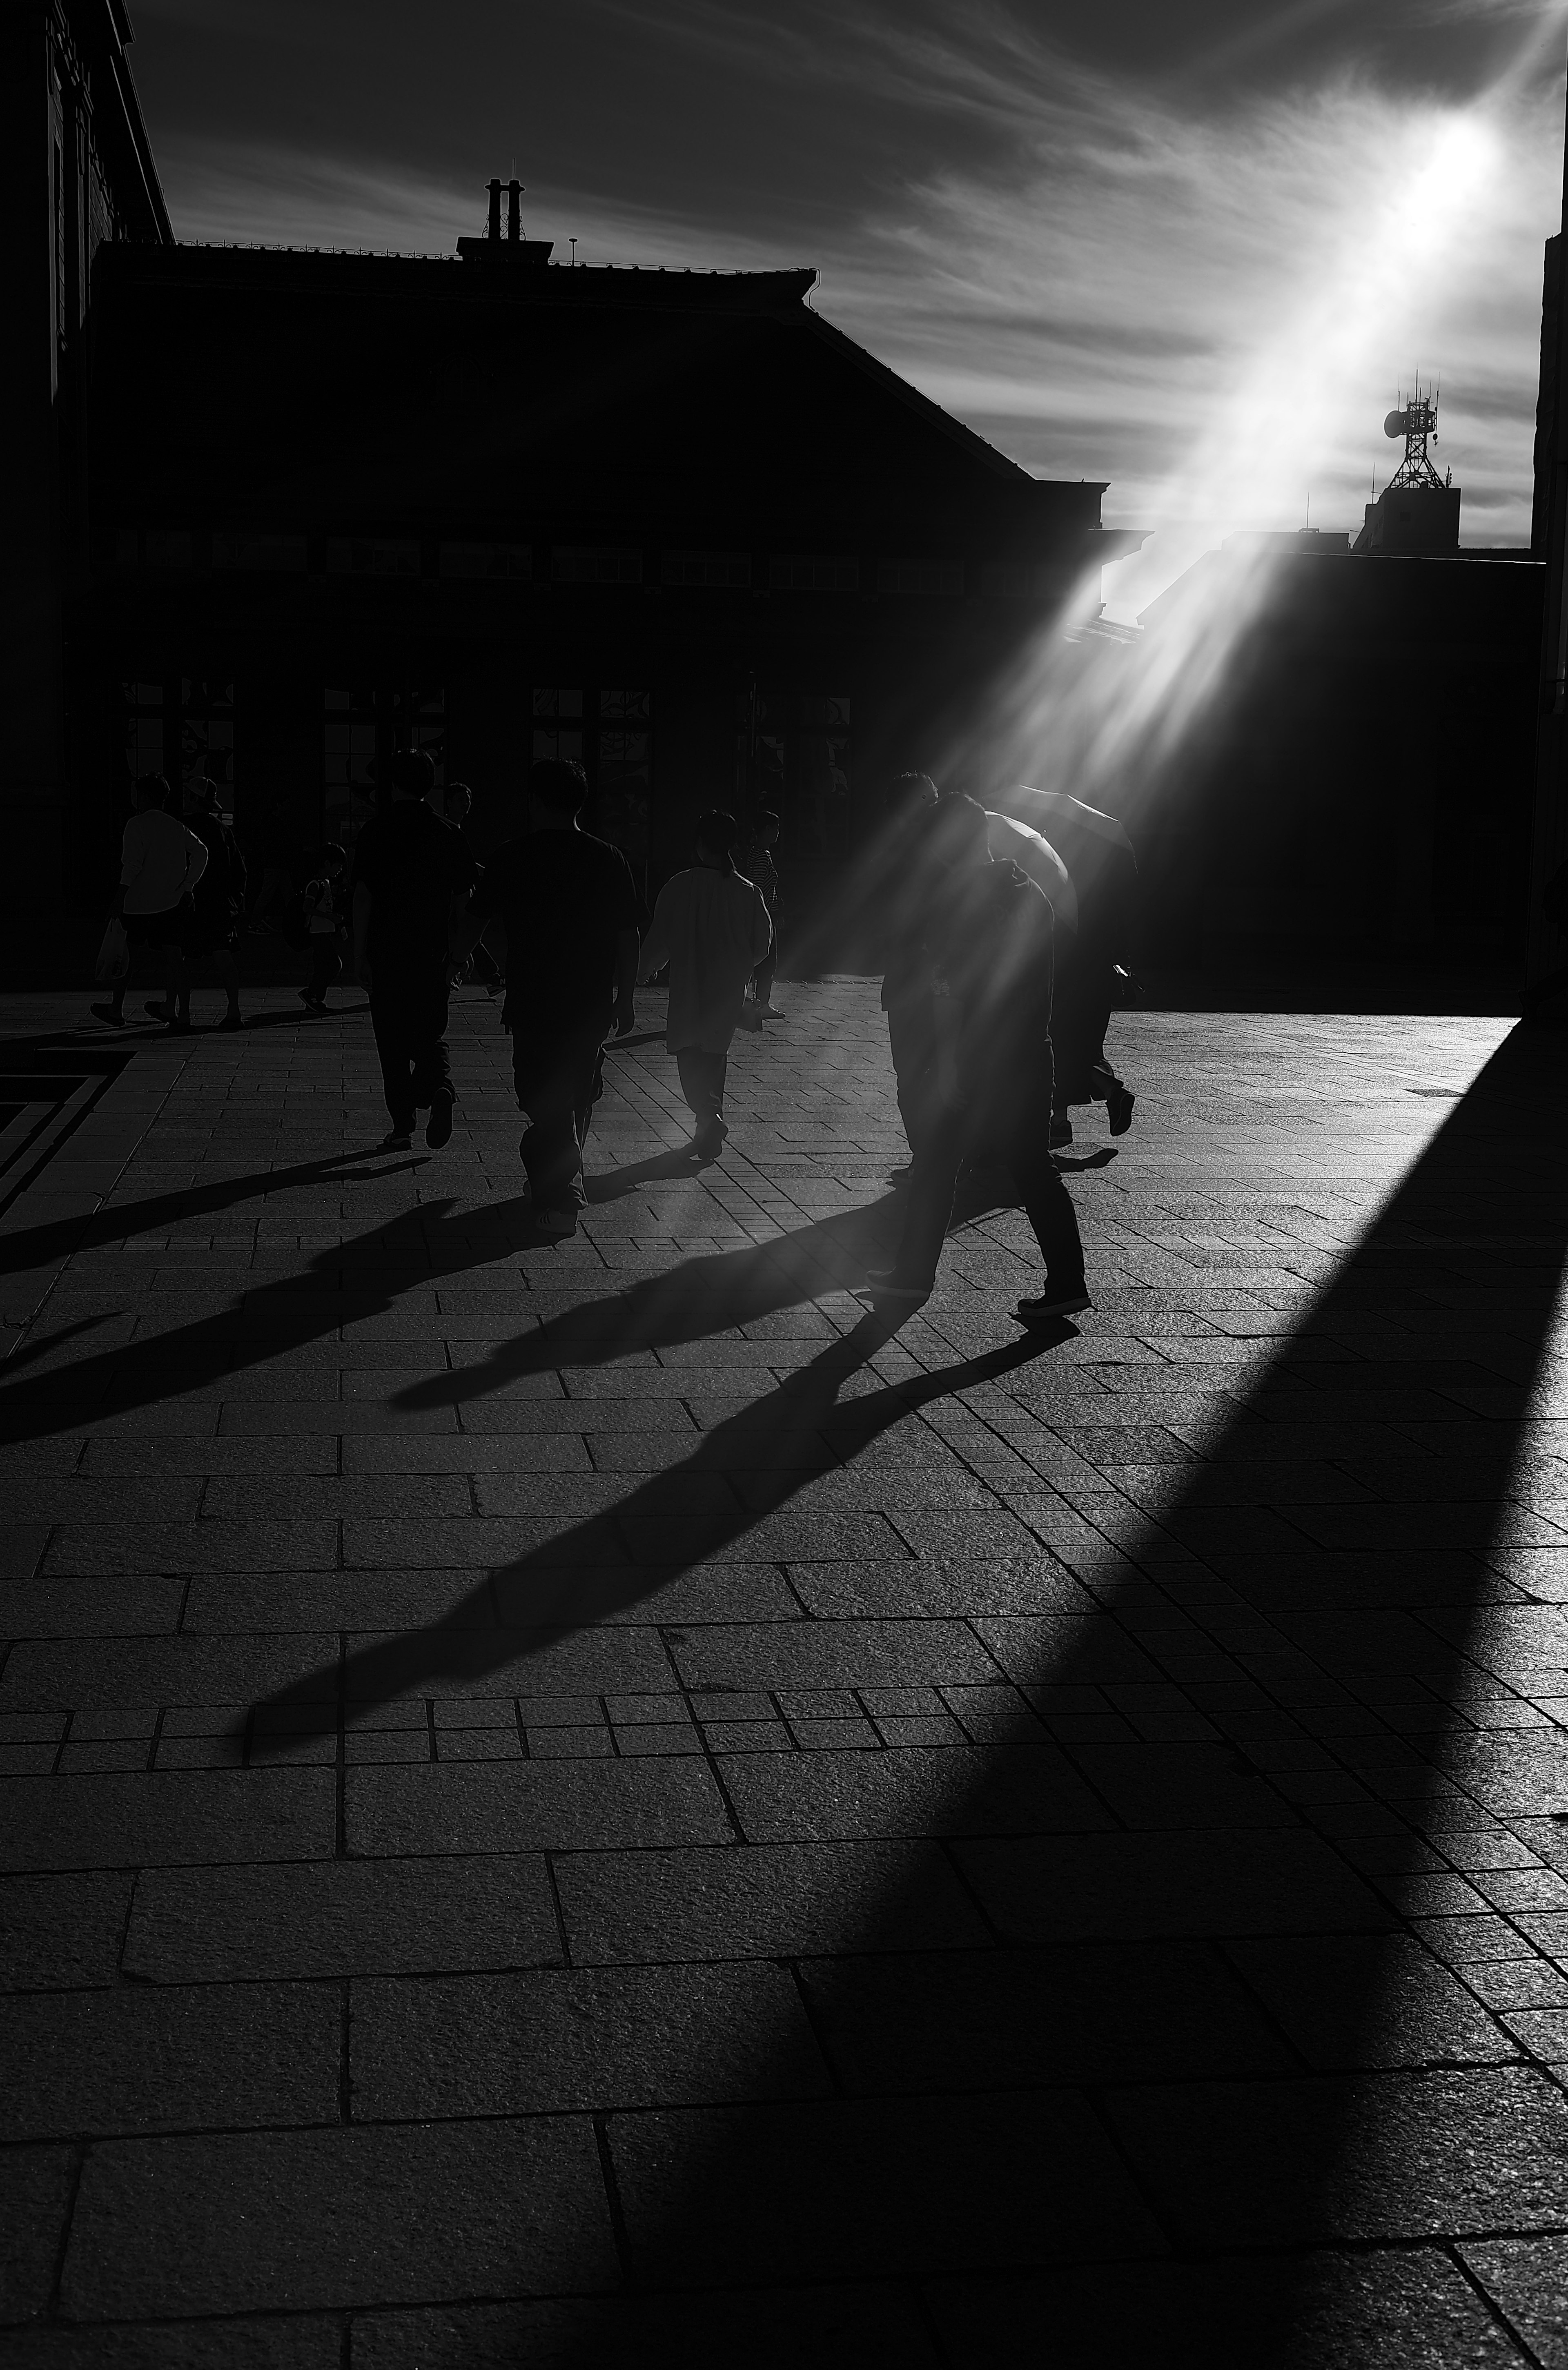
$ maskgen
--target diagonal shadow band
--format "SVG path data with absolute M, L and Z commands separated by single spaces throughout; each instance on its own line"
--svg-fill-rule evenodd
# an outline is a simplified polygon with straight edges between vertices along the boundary
M 594 1365 L 654 1349 L 683 1344 L 773 1315 L 823 1292 L 859 1283 L 868 1249 L 878 1241 L 896 1199 L 888 1196 L 744 1249 L 698 1257 L 612 1297 L 585 1303 L 493 1348 L 483 1362 L 408 1386 L 390 1399 L 396 1409 L 412 1410 L 480 1398 L 524 1376 L 575 1366 Z
M 1186 1410 L 1124 1394 L 1141 1429 L 1137 1473 L 1084 1420 L 1053 1417 L 1066 1444 L 1102 1458 L 1149 1510 L 1095 1549 L 1041 1559 L 1035 1603 L 1004 1618 L 979 1567 L 951 1605 L 1020 1691 L 1016 1728 L 986 1749 L 720 1755 L 739 1843 L 557 1857 L 568 1937 L 588 1961 L 691 1970 L 746 1949 L 790 1967 L 799 2008 L 775 2004 L 770 2041 L 711 2031 L 702 2076 L 636 2107 L 597 2100 L 627 2292 L 489 2311 L 485 2341 L 579 2362 L 855 2360 L 971 2370 L 1015 2361 L 1320 2365 L 1527 2359 L 1480 2291 L 1497 2265 L 1560 2231 L 1568 2101 L 1521 2031 L 1493 2016 L 1465 1938 L 1422 1918 L 1426 1872 L 1509 1868 L 1568 1803 L 1560 1737 L 1528 1711 L 1523 1677 L 1556 1611 L 1531 1601 L 1530 1555 L 1559 1600 L 1564 1547 L 1508 1545 L 1561 1532 L 1518 1514 L 1520 1444 L 1542 1378 L 1568 1251 L 1568 1061 L 1516 1033 L 1495 1057 L 1251 1386 Z M 432 2111 L 416 2074 L 398 2088 L 399 2113 Z M 745 1939 L 724 1906 L 768 1902 Z M 1161 1496 L 1147 1477 L 1163 1457 L 1175 1479 Z
M 1070 1328 L 1041 1329 L 996 1351 L 840 1402 L 840 1393 L 889 1340 L 897 1326 L 870 1314 L 774 1389 L 716 1426 L 686 1461 L 644 1481 L 612 1509 L 579 1523 L 529 1553 L 491 1572 L 434 1624 L 357 1649 L 254 1706 L 230 1733 L 248 1737 L 252 1762 L 286 1754 L 301 1737 L 329 1735 L 396 1697 L 436 1681 L 473 1683 L 543 1651 L 580 1630 L 629 1610 L 710 1556 L 732 1547 L 814 1477 L 847 1466 L 870 1442 L 922 1406 L 1011 1372 L 1069 1334 Z M 732 1490 L 729 1508 L 691 1515 L 692 1506 L 712 1509 L 713 1495 L 704 1482 L 725 1483 L 742 1473 L 765 1503 L 744 1505 Z M 640 1531 L 659 1531 L 674 1515 L 686 1545 L 678 1561 L 640 1549 Z

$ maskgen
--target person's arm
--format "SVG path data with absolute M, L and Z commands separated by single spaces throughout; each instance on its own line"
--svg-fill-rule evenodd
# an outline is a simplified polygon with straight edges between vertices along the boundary
M 110 919 L 122 916 L 128 888 L 133 883 L 144 859 L 140 848 L 140 834 L 133 834 L 132 827 L 133 818 L 124 827 L 122 834 L 122 851 L 121 877 L 110 908 Z
M 617 932 L 616 949 L 616 1031 L 617 1038 L 628 1035 L 635 1027 L 634 992 L 638 978 L 640 940 L 635 928 L 623 928 Z
M 470 911 L 466 892 L 455 890 L 451 894 L 449 908 L 449 955 L 453 968 L 459 971 L 467 961 L 482 934 L 483 925 Z
M 209 851 L 204 842 L 188 830 L 184 832 L 185 843 L 185 872 L 181 886 L 181 895 L 187 895 L 192 892 L 205 871 L 209 862 Z
M 646 984 L 669 962 L 671 955 L 670 934 L 670 883 L 666 883 L 657 898 L 648 932 L 641 941 L 640 954 L 636 975 L 638 984 Z
M 774 932 L 767 904 L 760 891 L 754 891 L 752 923 L 752 941 L 754 967 L 765 959 L 773 943 Z
M 362 879 L 355 883 L 352 904 L 353 949 L 353 972 L 356 979 L 368 992 L 372 987 L 372 976 L 368 950 L 368 934 L 374 896 L 367 882 Z

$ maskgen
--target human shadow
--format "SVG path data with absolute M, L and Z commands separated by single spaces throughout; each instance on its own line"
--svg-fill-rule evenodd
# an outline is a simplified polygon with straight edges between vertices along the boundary
M 1528 2358 L 1477 2290 L 1505 2258 L 1550 2284 L 1568 2106 L 1521 2019 L 1491 2015 L 1499 1951 L 1545 1970 L 1521 1904 L 1543 1884 L 1562 1786 L 1560 1737 L 1529 1705 L 1531 1670 L 1560 1630 L 1568 1536 L 1551 1514 L 1562 1467 L 1532 1483 L 1531 1408 L 1561 1406 L 1546 1360 L 1568 1250 L 1568 1056 L 1515 1032 L 1306 1311 L 1281 1320 L 1261 1373 L 1163 1371 L 1159 1387 L 1038 1396 L 1034 1368 L 969 1397 L 1015 1443 L 1042 1417 L 1038 1462 L 1089 1510 L 1024 1566 L 977 1552 L 944 1574 L 945 1612 L 970 1639 L 924 1654 L 953 1723 L 1005 1698 L 1011 1713 L 963 1747 L 717 1754 L 738 1845 L 601 1856 L 559 1870 L 569 1947 L 667 1964 L 748 1950 L 789 1965 L 804 2012 L 710 2095 L 608 2113 L 605 2128 L 629 2293 L 491 2317 L 489 2342 L 549 2336 L 564 2361 L 817 2359 L 990 2370 L 999 2362 L 1237 2364 L 1269 2370 Z M 778 1908 L 755 1939 L 715 1929 L 706 1910 L 732 1858 Z M 813 1685 L 864 1683 L 865 1638 L 820 1619 Z M 697 1627 L 672 1649 L 687 1685 L 720 1662 Z
M 612 1508 L 577 1523 L 486 1576 L 436 1622 L 352 1651 L 255 1705 L 231 1732 L 247 1737 L 252 1761 L 285 1754 L 304 1737 L 331 1734 L 398 1697 L 436 1683 L 470 1685 L 538 1654 L 581 1630 L 623 1615 L 710 1558 L 722 1557 L 816 1477 L 847 1467 L 876 1438 L 921 1407 L 1012 1372 L 1070 1335 L 1070 1327 L 1040 1328 L 991 1352 L 842 1400 L 841 1394 L 897 1330 L 897 1320 L 870 1313 L 775 1388 L 715 1426 L 682 1463 L 643 1480 Z
M 585 1302 L 491 1348 L 483 1361 L 408 1385 L 390 1398 L 392 1407 L 411 1411 L 482 1398 L 525 1376 L 563 1368 L 596 1365 L 661 1348 L 685 1344 L 778 1313 L 824 1291 L 851 1287 L 862 1280 L 867 1254 L 881 1237 L 895 1199 L 890 1195 L 745 1249 L 699 1256 L 610 1297 Z
M 584 1178 L 585 1191 L 590 1206 L 620 1199 L 644 1183 L 688 1177 L 696 1173 L 697 1162 L 689 1145 L 682 1145 L 615 1169 Z
M 246 1291 L 243 1304 L 172 1327 L 0 1389 L 0 1445 L 42 1437 L 112 1413 L 148 1408 L 319 1340 L 343 1324 L 387 1313 L 409 1284 L 462 1272 L 494 1257 L 498 1241 L 534 1240 L 533 1205 L 521 1196 L 463 1210 L 450 1197 L 433 1200 L 314 1255 L 304 1269 Z M 463 1373 L 398 1394 L 395 1406 L 421 1407 L 494 1390 L 513 1375 L 535 1372 L 571 1357 L 607 1359 L 623 1348 L 651 1346 L 775 1312 L 859 1276 L 855 1248 L 877 1231 L 880 1204 L 839 1214 L 750 1249 L 694 1260 L 652 1286 L 575 1312 L 564 1335 L 529 1334 L 496 1352 L 467 1378 Z M 190 1194 L 173 1193 L 83 1220 L 64 1220 L 0 1237 L 0 1271 L 29 1271 L 87 1247 L 218 1209 L 270 1184 L 252 1177 Z M 421 1164 L 416 1160 L 369 1172 L 326 1161 L 269 1174 L 276 1185 L 378 1179 Z

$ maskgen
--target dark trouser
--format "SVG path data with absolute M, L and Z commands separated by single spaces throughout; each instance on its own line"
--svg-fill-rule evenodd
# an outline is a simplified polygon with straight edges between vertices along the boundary
M 448 1017 L 448 996 L 444 970 L 430 977 L 398 974 L 381 959 L 373 961 L 371 1005 L 373 1030 L 381 1063 L 386 1108 L 396 1133 L 410 1131 L 417 1109 L 429 1107 L 433 1098 L 449 1087 L 450 1065 L 444 1037 Z
M 594 1103 L 602 1089 L 602 1053 L 610 1018 L 605 1015 L 577 1025 L 513 1023 L 514 1080 L 518 1102 L 531 1122 L 521 1141 L 521 1155 L 536 1204 L 543 1208 L 583 1207 L 586 1199 L 582 1174 L 582 1152 Z
M 918 1150 L 921 1132 L 922 1080 L 934 1053 L 933 1007 L 929 995 L 925 994 L 890 1003 L 886 1008 L 890 1052 L 895 1074 L 898 1107 L 912 1154 Z
M 328 988 L 342 974 L 342 964 L 338 933 L 312 935 L 309 944 L 311 961 L 309 993 L 318 1002 L 324 997 Z
M 934 1280 L 951 1214 L 956 1180 L 963 1161 L 987 1155 L 1004 1160 L 1012 1172 L 1053 1287 L 1064 1289 L 1083 1282 L 1083 1249 L 1072 1200 L 1049 1155 L 1050 1091 L 1048 1079 L 1018 1110 L 980 1115 L 974 1108 L 936 1110 L 928 1116 L 907 1192 L 905 1221 L 894 1271 L 898 1283 L 928 1287 Z
M 779 942 L 778 912 L 775 906 L 771 915 L 774 935 L 767 953 L 756 966 L 753 973 L 755 999 L 758 1006 L 764 1008 L 771 1004 L 771 993 L 777 972 Z
M 727 1072 L 727 1053 L 689 1046 L 674 1049 L 682 1093 L 698 1120 L 699 1134 L 716 1125 L 721 1119 Z
M 1106 1099 L 1121 1084 L 1103 1052 L 1113 1005 L 1113 961 L 1100 946 L 1082 943 L 1058 965 L 1052 1015 L 1052 1040 L 1055 1052 L 1055 1109 L 1064 1114 L 1069 1105 Z

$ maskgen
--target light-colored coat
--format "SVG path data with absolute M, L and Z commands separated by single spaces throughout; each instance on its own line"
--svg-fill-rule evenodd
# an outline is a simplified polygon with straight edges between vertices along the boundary
M 740 1019 L 747 981 L 772 944 L 772 927 L 761 892 L 743 876 L 699 866 L 673 876 L 661 890 L 641 949 L 640 978 L 644 984 L 668 962 L 671 971 L 665 1041 L 672 1052 L 691 1046 L 716 1053 L 727 1052 Z

